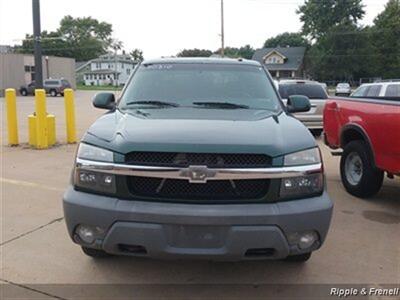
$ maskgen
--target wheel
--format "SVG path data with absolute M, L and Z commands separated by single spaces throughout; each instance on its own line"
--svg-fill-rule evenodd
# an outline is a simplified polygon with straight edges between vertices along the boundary
M 87 255 L 94 258 L 101 258 L 110 257 L 111 255 L 102 250 L 90 248 L 82 246 L 82 251 Z
M 23 96 L 27 96 L 28 94 L 27 90 L 24 89 L 20 91 L 21 95 Z
M 344 148 L 340 163 L 340 170 L 342 182 L 346 190 L 353 195 L 362 198 L 370 197 L 378 193 L 382 185 L 384 174 L 384 172 L 373 166 L 373 158 L 370 153 L 368 145 L 363 141 L 354 141 L 347 144 Z
M 310 259 L 311 256 L 311 252 L 306 253 L 297 255 L 293 255 L 289 256 L 284 259 L 285 261 L 296 262 L 305 262 Z
M 56 97 L 57 95 L 57 91 L 52 89 L 51 91 L 50 89 L 50 94 L 52 97 Z

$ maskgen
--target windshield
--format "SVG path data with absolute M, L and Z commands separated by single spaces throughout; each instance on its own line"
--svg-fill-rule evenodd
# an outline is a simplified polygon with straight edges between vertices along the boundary
M 157 64 L 141 65 L 130 82 L 119 104 L 119 108 L 125 109 L 135 107 L 139 104 L 148 103 L 166 102 L 181 106 L 189 106 L 201 108 L 232 108 L 261 109 L 277 111 L 281 109 L 280 103 L 271 83 L 262 67 L 249 65 L 224 64 L 176 63 Z M 211 104 L 216 101 L 220 106 Z
M 322 86 L 318 84 L 317 84 L 298 83 L 300 84 L 280 84 L 279 87 L 279 91 L 282 98 L 286 99 L 290 96 L 295 95 L 302 95 L 306 96 L 310 99 L 327 99 L 327 95 Z
M 337 87 L 342 88 L 346 88 L 350 87 L 350 85 L 346 83 L 339 83 L 337 86 Z

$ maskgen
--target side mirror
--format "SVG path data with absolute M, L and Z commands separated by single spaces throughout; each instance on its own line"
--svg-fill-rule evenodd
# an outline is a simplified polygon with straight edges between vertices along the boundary
M 108 109 L 110 110 L 114 108 L 115 106 L 115 97 L 113 93 L 103 92 L 105 93 L 99 93 L 95 95 L 93 99 L 93 103 L 94 107 L 102 109 Z
M 299 95 L 293 95 L 288 97 L 287 104 L 287 108 L 288 112 L 292 113 L 301 112 L 306 112 L 310 110 L 311 108 L 311 104 L 309 99 L 307 96 Z

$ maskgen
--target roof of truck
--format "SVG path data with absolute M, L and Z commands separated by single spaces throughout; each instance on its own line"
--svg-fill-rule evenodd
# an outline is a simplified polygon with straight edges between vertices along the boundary
M 227 58 L 205 57 L 187 57 L 183 58 L 169 57 L 167 58 L 163 58 L 146 60 L 141 63 L 144 64 L 194 64 L 231 64 L 244 65 L 261 66 L 260 62 L 239 58 L 235 59 L 231 58 Z

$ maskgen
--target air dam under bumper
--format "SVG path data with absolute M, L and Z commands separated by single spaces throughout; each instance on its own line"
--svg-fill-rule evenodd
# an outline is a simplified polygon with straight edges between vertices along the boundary
M 74 242 L 87 246 L 74 236 L 74 231 L 79 224 L 95 226 L 105 229 L 104 236 L 89 247 L 102 249 L 109 253 L 121 255 L 136 255 L 160 258 L 185 258 L 223 260 L 260 259 L 277 259 L 292 255 L 316 250 L 321 246 L 327 234 L 331 218 L 333 205 L 326 192 L 322 196 L 298 200 L 265 204 L 196 204 L 166 203 L 125 200 L 76 191 L 71 185 L 64 195 L 63 201 L 65 218 L 69 233 Z M 317 231 L 320 240 L 309 248 L 302 250 L 297 246 L 289 245 L 286 236 L 292 232 Z

